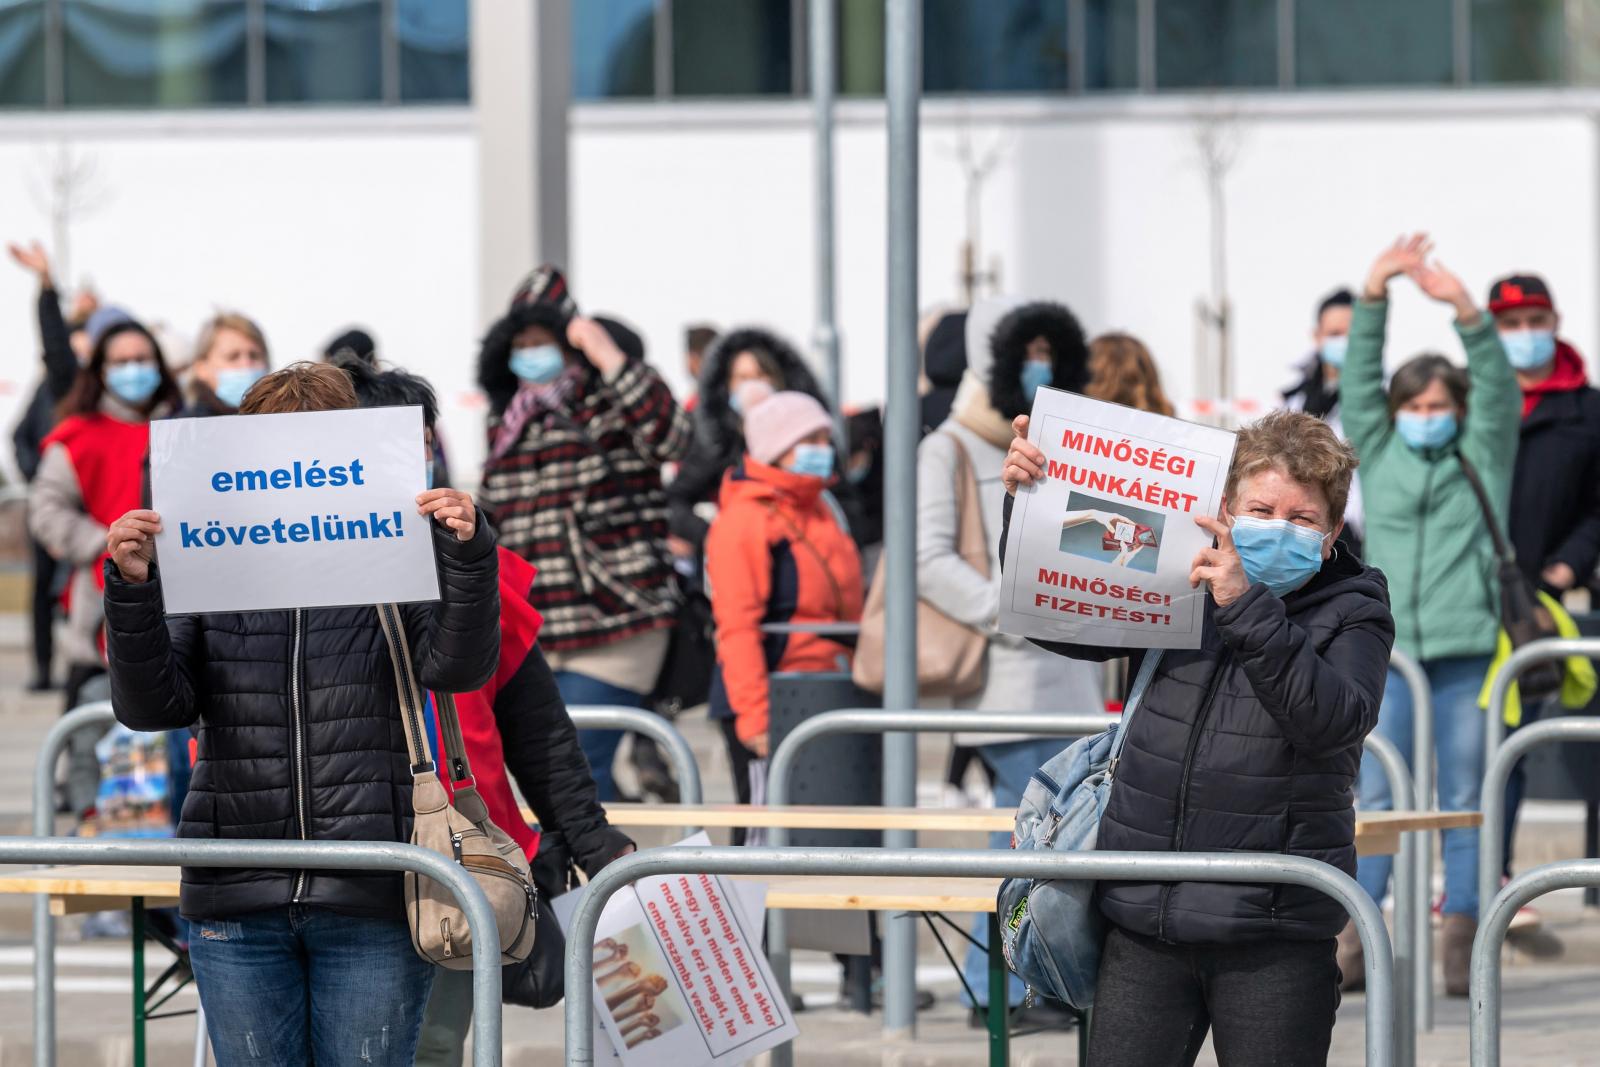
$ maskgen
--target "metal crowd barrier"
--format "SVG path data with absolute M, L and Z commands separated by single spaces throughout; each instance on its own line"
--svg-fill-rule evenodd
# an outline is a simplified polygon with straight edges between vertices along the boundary
M 1395 1059 L 1398 1067 L 1415 1067 L 1418 1007 L 1416 992 L 1427 979 L 1418 966 L 1415 946 L 1431 925 L 1431 911 L 1426 885 L 1417 881 L 1418 868 L 1414 854 L 1427 845 L 1427 835 L 1418 833 L 1400 834 L 1400 849 L 1394 865 L 1394 946 L 1396 1025 L 1398 1040 Z M 1373 755 L 1386 774 L 1396 810 L 1412 808 L 1415 802 L 1412 778 L 1397 748 L 1386 739 L 1372 733 L 1364 741 L 1365 750 Z
M 1486 922 L 1500 884 L 1504 864 L 1503 845 L 1506 815 L 1505 804 L 1506 783 L 1517 762 L 1530 750 L 1541 745 L 1560 742 L 1600 742 L 1600 719 L 1562 717 L 1534 722 L 1517 730 L 1492 755 L 1486 768 L 1481 797 L 1483 820 L 1480 836 L 1478 882 L 1480 898 L 1480 926 Z M 1509 676 L 1504 670 L 1496 680 L 1494 692 L 1500 694 L 1500 681 Z M 1491 708 L 1504 705 L 1491 703 Z
M 449 888 L 463 908 L 474 946 L 499 945 L 499 936 L 493 911 L 480 887 L 463 868 L 439 854 L 412 844 L 365 842 L 313 842 L 270 840 L 132 840 L 49 838 L 0 838 L 0 863 L 51 864 L 175 865 L 194 867 L 406 871 L 430 877 Z M 501 1061 L 501 963 L 498 951 L 473 954 L 473 1020 L 476 1031 L 473 1060 L 475 1067 L 498 1067 Z M 35 1063 L 54 1064 L 54 984 L 35 988 L 36 1018 L 42 1000 L 50 1029 L 34 1029 Z M 46 955 L 43 946 L 35 945 L 36 960 Z
M 1472 949 L 1470 991 L 1470 1062 L 1473 1067 L 1500 1067 L 1501 1000 L 1501 948 L 1513 919 L 1520 908 L 1546 893 L 1561 889 L 1600 887 L 1600 860 L 1568 860 L 1537 867 L 1515 878 L 1498 893 L 1484 912 Z
M 767 779 L 769 807 L 787 805 L 794 764 L 800 749 L 818 737 L 841 733 L 872 733 L 975 732 L 1029 736 L 1091 736 L 1120 721 L 1120 716 L 1100 713 L 1021 712 L 954 710 L 928 710 L 841 709 L 810 717 L 790 732 L 771 754 Z M 787 940 L 787 914 L 775 908 L 768 913 L 768 957 L 782 993 L 787 997 L 791 989 L 791 958 Z M 792 1053 L 787 1045 L 773 1053 L 773 1067 L 788 1067 Z M 787 846 L 789 830 L 777 827 L 768 832 L 774 847 Z
M 604 705 L 576 705 L 567 708 L 572 720 L 579 729 L 620 729 L 647 735 L 663 746 L 676 774 L 682 803 L 696 805 L 703 803 L 703 787 L 696 758 L 688 741 L 668 720 L 652 712 L 635 707 Z
M 1430 683 L 1424 670 L 1415 659 L 1397 649 L 1391 652 L 1390 667 L 1401 676 L 1410 693 L 1413 715 L 1411 774 L 1414 794 L 1414 809 L 1421 811 L 1435 810 L 1435 765 L 1434 718 Z M 1432 933 L 1430 920 L 1432 873 L 1431 835 L 1423 835 L 1411 853 L 1415 891 L 1422 896 L 1421 915 L 1410 932 L 1416 978 L 1412 990 L 1416 1029 L 1427 1032 L 1433 1029 Z M 1400 896 L 1399 878 L 1397 873 L 1395 895 Z M 1403 853 L 1396 861 L 1397 865 L 1406 861 Z
M 1554 638 L 1537 640 L 1513 651 L 1500 666 L 1491 685 L 1486 736 L 1486 769 L 1505 738 L 1503 711 L 1511 685 L 1522 672 L 1535 664 L 1577 656 L 1600 658 L 1600 637 L 1584 638 Z
M 1395 1060 L 1393 963 L 1387 930 L 1377 906 L 1352 878 L 1324 863 L 1300 857 L 1254 854 L 1064 853 L 975 850 L 701 847 L 650 848 L 607 865 L 591 882 L 573 920 L 567 940 L 565 1026 L 567 1067 L 593 1067 L 593 945 L 600 916 L 613 893 L 640 879 L 670 874 L 943 877 L 978 877 L 1290 884 L 1318 890 L 1340 902 L 1354 920 L 1364 948 L 1366 979 L 1366 1061 L 1369 1067 L 1393 1067 Z

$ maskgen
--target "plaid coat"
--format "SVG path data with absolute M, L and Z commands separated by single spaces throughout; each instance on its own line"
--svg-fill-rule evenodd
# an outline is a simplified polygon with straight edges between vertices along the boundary
M 595 374 L 586 377 L 563 411 L 532 417 L 517 443 L 485 464 L 481 502 L 494 519 L 501 544 L 538 567 L 528 598 L 545 617 L 539 644 L 551 651 L 571 651 L 610 643 L 671 624 L 677 610 L 677 589 L 666 545 L 668 507 L 661 479 L 661 464 L 681 459 L 691 440 L 691 423 L 657 373 L 643 362 L 630 360 L 610 382 Z M 491 441 L 500 423 L 498 415 L 490 423 Z

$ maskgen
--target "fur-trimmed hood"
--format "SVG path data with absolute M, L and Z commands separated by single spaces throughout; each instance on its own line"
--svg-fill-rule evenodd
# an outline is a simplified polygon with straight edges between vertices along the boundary
M 516 393 L 519 383 L 509 366 L 513 339 L 521 330 L 533 325 L 544 326 L 556 335 L 559 344 L 569 357 L 576 356 L 580 365 L 589 369 L 591 378 L 596 372 L 566 341 L 566 330 L 571 319 L 552 306 L 540 302 L 514 307 L 491 327 L 481 344 L 478 362 L 478 384 L 489 397 L 492 412 L 502 412 Z M 628 325 L 615 318 L 596 314 L 593 319 L 601 325 L 630 361 L 642 361 L 646 356 L 641 336 Z
M 1045 301 L 1028 302 L 1006 299 L 979 302 L 967 316 L 967 348 L 969 372 L 977 374 L 988 386 L 992 406 L 1007 420 L 1027 412 L 1031 406 L 1025 398 L 1020 378 L 1028 344 L 1041 335 L 1049 342 L 1054 358 L 1053 387 L 1081 393 L 1089 381 L 1087 341 L 1082 327 L 1071 311 L 1061 304 Z
M 828 407 L 828 403 L 812 371 L 795 348 L 775 333 L 761 327 L 738 327 L 723 335 L 705 356 L 698 385 L 699 402 L 694 412 L 696 445 L 720 456 L 737 452 L 742 441 L 741 418 L 730 408 L 727 378 L 732 362 L 739 353 L 754 350 L 765 352 L 778 367 L 784 380 L 775 384 L 776 389 L 806 393 Z

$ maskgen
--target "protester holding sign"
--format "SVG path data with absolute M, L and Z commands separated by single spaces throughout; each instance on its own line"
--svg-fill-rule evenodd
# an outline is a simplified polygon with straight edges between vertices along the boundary
M 509 310 L 484 339 L 477 373 L 491 403 L 490 449 L 483 476 L 483 502 L 498 524 L 504 544 L 539 569 L 529 598 L 545 617 L 541 640 L 566 703 L 643 706 L 661 672 L 679 599 L 666 543 L 668 506 L 661 481 L 661 465 L 681 458 L 689 444 L 690 425 L 665 383 L 642 359 L 628 357 L 599 322 L 580 317 L 561 271 L 546 265 L 535 270 L 517 290 Z M 604 800 L 615 796 L 611 766 L 622 736 L 614 731 L 581 731 L 580 736 Z
M 1354 313 L 1341 385 L 1344 428 L 1362 460 L 1368 556 L 1389 577 L 1397 626 L 1397 646 L 1419 662 L 1430 679 L 1437 749 L 1439 803 L 1441 810 L 1478 810 L 1483 772 L 1485 713 L 1477 703 L 1501 629 L 1491 528 L 1467 474 L 1470 466 L 1490 500 L 1496 525 L 1505 526 L 1523 400 L 1492 317 L 1476 306 L 1459 278 L 1428 258 L 1432 245 L 1422 234 L 1394 242 L 1374 263 Z M 1389 282 L 1404 273 L 1427 295 L 1455 309 L 1455 327 L 1468 356 L 1466 374 L 1440 354 L 1418 355 L 1396 370 L 1385 392 L 1383 370 Z M 1448 994 L 1466 997 L 1477 913 L 1478 830 L 1474 828 L 1444 831 L 1445 896 L 1441 954 Z M 1397 673 L 1390 673 L 1378 731 L 1411 759 L 1412 713 L 1409 689 Z M 1370 760 L 1362 772 L 1360 800 L 1366 810 L 1391 807 L 1387 778 Z M 1361 862 L 1360 881 L 1376 900 L 1384 897 L 1392 865 L 1390 857 L 1367 857 Z M 1362 973 L 1359 941 L 1350 929 L 1341 941 L 1341 961 L 1349 983 Z
M 1041 707 L 1078 712 L 1104 711 L 1099 670 L 1090 665 L 1059 658 L 995 628 L 1000 598 L 999 570 L 992 564 L 982 572 L 960 553 L 961 506 L 968 492 L 981 520 L 989 560 L 995 559 L 1003 523 L 1000 486 L 1006 450 L 1013 438 L 1011 420 L 1028 410 L 1040 384 L 1081 392 L 1089 381 L 1088 358 L 1082 327 L 1068 309 L 1052 302 L 980 301 L 965 318 L 967 363 L 948 418 L 920 442 L 918 454 L 918 592 L 927 603 L 951 619 L 984 633 L 987 643 L 984 683 L 976 693 L 955 700 L 954 707 L 1002 711 Z M 974 746 L 993 781 L 995 806 L 1016 807 L 1032 773 L 1062 746 L 1058 738 L 1018 738 L 1014 735 L 962 734 L 956 743 Z M 987 999 L 986 954 L 973 946 L 964 965 L 969 985 L 981 1000 L 971 1005 L 980 1026 Z M 1028 1025 L 1065 1026 L 1072 1017 L 1050 1006 L 1027 1008 Z M 1013 977 L 1008 995 L 1013 1006 L 1023 1003 L 1023 984 Z M 986 937 L 987 920 L 980 916 L 973 933 L 980 941 Z M 992 838 L 992 847 L 1006 847 L 1006 833 Z
M 142 466 L 148 445 L 150 420 L 175 410 L 181 398 L 158 343 L 149 330 L 118 312 L 119 316 L 98 331 L 91 354 L 58 409 L 62 420 L 48 436 L 30 492 L 29 531 L 59 561 L 74 568 L 68 594 L 68 623 L 62 643 L 69 667 L 64 706 L 67 711 L 78 705 L 83 684 L 105 670 L 101 639 L 103 583 L 101 563 L 106 553 L 106 529 L 124 512 L 139 507 Z M 80 812 L 91 804 L 100 774 L 91 748 L 75 747 L 69 778 L 69 802 Z
M 1364 738 L 1376 722 L 1394 630 L 1383 575 L 1334 547 L 1357 458 L 1324 424 L 1308 415 L 1279 412 L 1240 431 L 1226 482 L 1221 518 L 1202 513 L 1189 520 L 1216 540 L 1193 557 L 1188 582 L 1205 595 L 1199 648 L 1132 652 L 1136 667 L 1148 655 L 1161 656 L 1129 729 L 1095 847 L 1101 850 L 1284 853 L 1322 860 L 1348 873 L 1355 870 L 1353 790 Z M 1097 901 L 1110 926 L 1100 967 L 1088 1057 L 1098 1067 L 1191 1065 L 1211 1029 L 1219 1061 L 1234 1067 L 1325 1063 L 1339 999 L 1335 936 L 1346 922 L 1342 907 L 1315 890 L 1271 885 L 1139 882 L 1102 884 Z M 1004 473 L 1008 538 L 1018 488 L 1052 481 L 1047 454 L 1027 438 L 1030 419 L 1019 416 Z M 1055 653 L 1101 661 L 1125 654 L 1125 648 L 1043 642 Z
M 163 581 L 153 548 L 164 521 L 155 510 L 131 510 L 113 523 L 107 536 L 106 611 L 113 703 L 120 722 L 139 730 L 198 728 L 198 758 L 179 830 L 179 837 L 406 841 L 412 819 L 411 776 L 389 648 L 372 606 L 234 612 L 164 617 Z M 343 1063 L 376 1058 L 411 1063 L 433 968 L 414 951 L 403 909 L 402 878 L 390 873 L 184 869 L 180 909 L 192 925 L 191 955 L 218 1067 L 273 1062 Z M 398 505 L 429 518 L 441 599 L 400 607 L 418 679 L 432 690 L 467 693 L 491 680 L 500 650 L 495 536 L 466 493 L 438 488 Z M 353 409 L 357 401 L 345 374 L 327 365 L 295 364 L 264 379 L 251 390 L 241 411 L 245 415 Z M 252 545 L 249 552 L 289 553 L 295 547 Z M 413 453 L 420 469 L 424 446 L 419 427 Z M 158 456 L 151 477 L 162 480 Z

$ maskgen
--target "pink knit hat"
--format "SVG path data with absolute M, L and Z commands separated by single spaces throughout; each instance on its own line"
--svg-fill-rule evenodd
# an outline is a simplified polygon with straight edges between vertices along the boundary
M 814 398 L 804 393 L 785 391 L 775 393 L 746 411 L 743 426 L 748 453 L 762 464 L 773 465 L 797 443 L 818 431 L 832 429 L 832 420 L 825 408 Z

